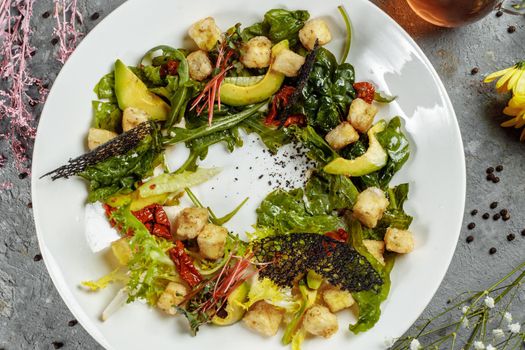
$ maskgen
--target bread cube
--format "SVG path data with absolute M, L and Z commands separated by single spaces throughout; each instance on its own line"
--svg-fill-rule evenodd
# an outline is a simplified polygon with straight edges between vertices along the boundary
M 341 123 L 335 128 L 330 131 L 325 137 L 325 139 L 332 148 L 336 150 L 340 150 L 350 144 L 356 142 L 359 138 L 358 132 L 354 129 L 350 123 L 345 121 Z
M 174 282 L 169 282 L 164 291 L 160 296 L 157 301 L 157 307 L 165 312 L 170 315 L 176 315 L 176 310 L 175 306 L 180 305 L 183 301 L 188 292 L 188 290 L 186 286 L 180 283 Z
M 374 187 L 369 187 L 359 194 L 353 208 L 353 216 L 367 227 L 372 228 L 376 227 L 378 222 L 382 217 L 389 204 L 389 202 L 384 193 L 381 189 Z
M 331 287 L 323 291 L 322 296 L 325 303 L 333 314 L 334 313 L 350 307 L 356 303 L 352 296 L 350 292 L 333 287 Z
M 313 50 L 316 40 L 318 40 L 319 45 L 324 45 L 328 43 L 332 40 L 332 36 L 329 28 L 327 24 L 324 20 L 320 19 L 313 19 L 306 22 L 303 27 L 299 32 L 299 38 L 304 47 L 309 50 Z
M 198 50 L 191 53 L 187 56 L 187 60 L 189 68 L 189 73 L 192 79 L 199 81 L 203 80 L 210 76 L 213 70 L 212 64 L 206 52 L 202 50 Z
M 124 109 L 122 119 L 122 127 L 124 132 L 128 131 L 134 128 L 140 124 L 149 120 L 150 116 L 144 111 L 140 109 L 132 107 L 128 107 Z
M 308 333 L 326 338 L 330 337 L 337 332 L 338 328 L 338 323 L 336 315 L 330 312 L 330 311 L 327 307 L 320 305 L 314 305 L 306 311 L 303 320 L 303 327 Z
M 283 311 L 276 307 L 263 301 L 259 301 L 253 305 L 245 315 L 243 319 L 244 324 L 249 328 L 265 336 L 274 336 L 278 330 L 283 318 Z
M 181 240 L 192 239 L 196 238 L 202 230 L 208 221 L 208 210 L 204 208 L 186 208 L 181 211 L 175 222 L 176 237 Z
M 385 243 L 384 241 L 372 240 L 363 240 L 363 244 L 367 249 L 369 252 L 381 265 L 385 265 L 384 254 L 383 256 L 385 249 Z
M 209 51 L 213 49 L 217 43 L 222 41 L 221 31 L 218 27 L 213 17 L 207 17 L 193 24 L 190 28 L 188 33 L 190 37 L 194 40 L 198 47 L 202 50 Z
M 241 55 L 240 60 L 243 65 L 249 68 L 265 68 L 269 66 L 271 61 L 271 53 L 272 43 L 267 37 L 263 36 L 256 36 L 248 41 L 247 43 L 242 46 Z
M 226 242 L 228 234 L 228 230 L 226 228 L 212 224 L 206 224 L 202 230 L 199 234 L 197 238 L 197 242 L 199 247 L 200 253 L 203 257 L 208 259 L 215 260 L 221 258 L 224 254 L 224 249 Z
M 283 74 L 288 77 L 294 77 L 298 75 L 300 69 L 305 61 L 304 57 L 288 49 L 284 49 L 276 56 L 273 63 L 271 68 L 275 71 Z
M 369 104 L 361 98 L 357 98 L 353 100 L 350 106 L 349 113 L 347 118 L 355 129 L 362 133 L 366 133 L 373 123 L 373 121 L 378 111 L 377 107 L 371 104 Z
M 386 250 L 394 252 L 403 254 L 412 252 L 414 248 L 414 241 L 413 236 L 411 232 L 407 230 L 403 230 L 389 227 L 386 232 L 385 236 Z
M 95 128 L 90 128 L 88 132 L 88 150 L 92 150 L 105 143 L 118 136 L 118 134 L 114 132 L 108 130 Z

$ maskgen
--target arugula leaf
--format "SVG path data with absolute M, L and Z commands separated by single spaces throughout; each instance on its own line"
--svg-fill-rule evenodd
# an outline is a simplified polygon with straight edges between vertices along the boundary
M 118 104 L 110 102 L 92 101 L 93 114 L 92 127 L 112 131 L 118 133 L 122 132 L 122 113 L 118 106 Z
M 320 163 L 320 165 L 325 165 L 338 156 L 338 155 L 326 142 L 315 130 L 313 127 L 309 126 L 301 128 L 293 126 L 289 128 L 293 133 L 296 138 L 308 149 L 309 149 L 308 156 L 312 159 Z
M 322 172 L 316 172 L 309 179 L 305 187 L 305 195 L 307 199 L 307 209 L 310 214 L 315 215 L 320 215 L 330 213 L 335 210 L 353 207 L 359 193 L 357 189 L 349 178 L 341 175 L 333 175 Z
M 93 90 L 97 95 L 98 99 L 109 99 L 112 103 L 116 101 L 115 89 L 115 85 L 114 72 L 112 71 L 102 77 L 96 85 Z
M 363 244 L 363 231 L 361 225 L 358 221 L 352 220 L 350 226 L 351 241 L 354 248 L 369 261 L 375 270 L 379 273 L 383 283 L 380 288 L 379 292 L 371 290 L 352 293 L 353 298 L 355 299 L 359 307 L 359 314 L 358 321 L 348 328 L 355 334 L 366 331 L 374 326 L 379 319 L 381 312 L 380 305 L 388 296 L 391 286 L 390 273 L 393 267 L 395 259 L 393 255 L 389 255 L 385 256 L 385 266 L 382 265 L 371 255 Z
M 144 178 L 151 173 L 162 150 L 157 129 L 153 129 L 153 133 L 143 138 L 136 147 L 126 154 L 109 158 L 104 161 L 88 167 L 78 175 L 89 181 L 89 189 L 88 202 L 94 202 L 99 200 L 104 201 L 117 192 L 128 193 L 132 192 L 136 187 L 136 183 Z
M 278 149 L 282 146 L 289 143 L 292 139 L 288 128 L 271 128 L 265 125 L 263 118 L 259 115 L 255 115 L 254 117 L 246 119 L 240 126 L 248 133 L 254 132 L 258 134 L 262 141 L 272 154 L 277 153 Z
M 299 188 L 288 191 L 278 189 L 270 193 L 263 201 L 257 210 L 257 226 L 263 226 L 271 228 L 282 234 L 291 233 L 324 233 L 335 230 L 344 226 L 340 218 L 325 213 L 321 214 L 312 214 L 308 212 L 307 205 L 304 201 L 304 191 Z
M 284 40 L 288 40 L 290 44 L 290 47 L 293 47 L 299 42 L 298 37 L 298 33 L 310 16 L 308 12 L 303 10 L 291 11 L 280 9 L 272 9 L 265 13 L 263 22 L 255 24 L 244 29 L 241 34 L 244 41 L 246 41 L 254 37 L 263 35 L 268 37 L 272 42 L 276 43 Z

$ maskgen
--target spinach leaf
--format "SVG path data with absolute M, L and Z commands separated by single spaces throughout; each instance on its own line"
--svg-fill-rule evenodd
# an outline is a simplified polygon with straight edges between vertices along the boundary
M 241 36 L 245 41 L 257 36 L 263 35 L 268 37 L 274 44 L 283 40 L 288 40 L 290 44 L 290 47 L 294 47 L 298 42 L 298 33 L 310 16 L 308 12 L 303 10 L 291 11 L 280 9 L 272 9 L 264 14 L 264 21 L 253 25 L 244 29 L 241 34 Z
M 264 119 L 260 115 L 256 115 L 247 119 L 240 125 L 245 131 L 249 133 L 254 132 L 258 134 L 262 141 L 272 154 L 275 154 L 281 146 L 289 143 L 292 139 L 290 131 L 286 128 L 273 128 L 269 127 L 264 124 Z
M 118 104 L 110 102 L 92 101 L 93 114 L 92 127 L 112 131 L 118 133 L 122 132 L 122 113 L 118 106 Z
M 325 213 L 312 215 L 308 212 L 306 204 L 303 199 L 304 195 L 304 191 L 299 188 L 288 191 L 280 190 L 276 190 L 270 193 L 263 201 L 257 211 L 257 225 L 270 228 L 281 234 L 290 233 L 325 233 L 345 226 L 339 218 Z
M 353 207 L 359 193 L 357 189 L 349 178 L 341 175 L 333 175 L 325 173 L 321 171 L 313 174 L 308 181 L 305 187 L 305 195 L 307 199 L 307 209 L 310 214 L 315 215 L 320 215 L 330 213 L 335 210 Z
M 89 181 L 89 189 L 88 202 L 94 202 L 99 200 L 104 201 L 112 195 L 118 192 L 127 193 L 133 191 L 136 187 L 136 182 L 141 180 L 151 173 L 162 150 L 158 132 L 155 128 L 153 133 L 143 138 L 139 143 L 136 148 L 123 155 L 112 157 L 87 168 L 78 175 Z
M 93 90 L 97 95 L 98 99 L 107 99 L 115 103 L 116 97 L 114 89 L 115 88 L 114 71 L 103 76 L 96 85 Z
M 383 301 L 387 299 L 391 286 L 390 273 L 393 267 L 395 259 L 393 255 L 389 255 L 385 256 L 385 266 L 382 265 L 371 255 L 363 244 L 363 231 L 361 225 L 358 221 L 353 220 L 350 224 L 350 234 L 353 247 L 370 262 L 376 271 L 380 274 L 383 284 L 380 288 L 379 292 L 375 291 L 363 291 L 351 294 L 359 306 L 359 314 L 358 321 L 349 327 L 352 332 L 356 334 L 367 330 L 373 327 L 379 319 L 381 313 L 380 306 Z
M 383 132 L 377 134 L 377 139 L 388 154 L 388 160 L 386 166 L 379 171 L 378 177 L 381 188 L 386 188 L 396 172 L 400 170 L 409 157 L 410 153 L 409 143 L 408 140 L 401 130 L 401 121 L 400 117 L 396 117 L 391 120 L 386 128 Z
M 323 135 L 338 125 L 347 113 L 350 105 L 355 97 L 355 92 L 353 85 L 355 79 L 355 75 L 353 66 L 347 63 L 338 65 L 335 56 L 329 51 L 320 47 L 313 68 L 306 85 L 302 92 L 302 96 L 294 107 L 294 112 L 306 115 L 309 125 L 313 126 L 317 132 Z

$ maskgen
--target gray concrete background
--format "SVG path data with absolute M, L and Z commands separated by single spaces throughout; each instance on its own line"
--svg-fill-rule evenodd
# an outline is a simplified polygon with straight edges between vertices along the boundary
M 519 143 L 517 132 L 500 128 L 501 112 L 505 102 L 504 97 L 494 95 L 492 88 L 481 83 L 482 77 L 486 74 L 525 58 L 525 18 L 505 15 L 497 19 L 493 13 L 479 23 L 453 30 L 435 28 L 417 19 L 402 0 L 375 0 L 413 36 L 432 62 L 444 82 L 454 105 L 462 132 L 467 163 L 467 197 L 463 228 L 454 258 L 442 285 L 422 317 L 441 311 L 447 300 L 462 291 L 482 289 L 524 260 L 525 238 L 518 233 L 525 228 L 525 180 L 524 144 Z M 30 178 L 20 179 L 11 158 L 0 171 L 0 182 L 12 181 L 14 188 L 0 193 L 0 349 L 53 349 L 62 345 L 69 349 L 95 349 L 101 347 L 78 325 L 68 325 L 74 319 L 55 290 L 42 261 L 34 258 L 39 252 L 30 205 Z M 52 17 L 44 19 L 41 14 L 52 9 L 52 0 L 42 0 L 35 3 L 33 27 L 35 31 L 32 42 L 38 49 L 30 64 L 34 75 L 44 78 L 51 85 L 61 66 L 53 57 L 54 47 L 51 43 L 54 21 Z M 83 29 L 86 33 L 123 1 L 79 0 L 80 10 L 85 17 Z M 511 219 L 506 222 L 480 219 L 483 212 L 493 212 L 488 205 L 493 201 L 497 201 L 511 212 Z M 485 180 L 485 168 L 500 164 L 504 166 L 500 183 L 494 184 Z M 7 142 L 0 139 L 0 153 L 9 155 Z M 474 243 L 465 244 L 466 235 L 473 233 Z M 506 235 L 514 232 L 518 238 L 508 243 Z M 476 227 L 471 233 L 465 226 L 472 221 L 476 223 Z M 516 25 L 516 32 L 511 34 L 506 31 L 509 25 Z M 473 219 L 470 214 L 471 209 L 477 209 L 481 212 Z M 523 294 L 516 304 L 523 311 Z M 489 255 L 488 251 L 492 247 L 499 249 L 495 255 Z M 101 14 L 98 20 L 89 19 L 94 12 Z M 473 67 L 479 67 L 479 74 L 470 75 Z M 40 115 L 41 105 L 34 109 L 35 116 Z M 5 89 L 5 82 L 0 82 L 0 88 Z

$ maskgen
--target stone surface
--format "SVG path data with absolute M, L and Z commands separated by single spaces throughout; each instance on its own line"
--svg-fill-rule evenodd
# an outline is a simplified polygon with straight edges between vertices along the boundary
M 446 301 L 462 291 L 483 289 L 523 260 L 525 240 L 519 233 L 525 226 L 525 179 L 524 144 L 519 143 L 516 131 L 499 128 L 504 98 L 494 94 L 492 88 L 481 83 L 482 77 L 488 73 L 525 58 L 525 18 L 506 15 L 499 18 L 492 14 L 480 22 L 458 29 L 440 29 L 427 24 L 416 18 L 402 0 L 377 0 L 374 1 L 405 27 L 426 53 L 444 82 L 454 105 L 462 132 L 467 162 L 467 198 L 463 228 L 454 258 L 442 285 L 421 318 L 437 313 L 446 305 Z M 30 178 L 20 179 L 12 163 L 12 159 L 8 159 L 7 165 L 0 169 L 0 182 L 11 181 L 14 185 L 12 190 L 0 190 L 0 349 L 53 349 L 53 342 L 63 342 L 66 349 L 96 349 L 101 347 L 78 325 L 70 327 L 68 323 L 73 318 L 56 291 L 42 261 L 35 257 L 39 251 L 30 207 Z M 38 49 L 31 63 L 32 72 L 52 84 L 62 65 L 52 57 L 57 48 L 51 45 L 53 18 L 44 19 L 41 15 L 46 11 L 53 11 L 52 0 L 36 1 L 35 8 L 33 43 Z M 81 27 L 86 33 L 123 1 L 81 0 L 79 6 L 85 20 Z M 497 201 L 511 212 L 511 219 L 506 222 L 481 219 L 481 214 L 495 212 L 488 207 L 492 201 Z M 504 165 L 500 183 L 495 184 L 485 181 L 485 168 L 499 164 Z M 6 140 L 0 139 L 0 153 L 8 155 Z M 516 239 L 509 243 L 505 237 L 511 232 L 516 234 Z M 470 232 L 466 227 L 469 222 L 476 222 L 476 228 Z M 514 24 L 518 30 L 510 35 L 506 28 Z M 471 233 L 476 239 L 469 245 L 464 241 Z M 470 217 L 471 209 L 479 209 L 478 216 Z M 97 20 L 89 19 L 95 11 L 101 15 Z M 490 247 L 498 247 L 495 255 L 488 254 Z M 473 67 L 479 67 L 479 74 L 470 75 Z M 34 112 L 36 117 L 40 114 L 41 106 L 37 106 Z M 517 304 L 522 310 L 523 294 Z M 3 81 L 0 88 L 5 89 L 7 83 Z

